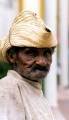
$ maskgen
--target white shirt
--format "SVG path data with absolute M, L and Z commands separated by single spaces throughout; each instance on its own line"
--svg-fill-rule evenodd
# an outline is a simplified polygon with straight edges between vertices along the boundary
M 0 120 L 54 120 L 51 110 L 46 99 L 43 95 L 40 85 L 41 84 L 31 81 L 33 82 L 27 82 L 29 81 L 23 78 L 16 72 L 12 70 L 10 70 L 9 72 L 8 70 L 7 76 L 1 79 L 0 82 Z

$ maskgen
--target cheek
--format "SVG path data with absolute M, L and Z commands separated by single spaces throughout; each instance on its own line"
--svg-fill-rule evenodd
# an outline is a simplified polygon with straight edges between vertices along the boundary
M 51 58 L 47 59 L 51 62 L 52 62 L 52 56 L 49 57 Z
M 52 55 L 49 55 L 48 58 L 49 61 L 52 62 Z
M 31 66 L 34 62 L 35 60 L 33 58 L 26 56 L 20 56 L 18 59 L 20 65 L 24 67 L 25 68 Z

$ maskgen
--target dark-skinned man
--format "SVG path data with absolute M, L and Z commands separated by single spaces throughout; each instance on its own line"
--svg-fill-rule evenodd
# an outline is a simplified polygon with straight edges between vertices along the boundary
M 48 73 L 49 72 L 52 61 L 52 55 L 57 44 L 57 42 L 54 38 L 51 31 L 47 28 L 46 27 L 42 19 L 36 14 L 30 11 L 22 11 L 14 20 L 9 32 L 9 34 L 5 40 L 4 39 L 4 43 L 1 48 L 1 54 L 5 62 L 6 60 L 11 66 L 11 70 L 8 71 L 6 76 L 0 80 L 0 120 L 54 120 L 54 118 L 51 110 L 46 99 L 43 95 L 41 87 L 41 81 L 45 78 Z

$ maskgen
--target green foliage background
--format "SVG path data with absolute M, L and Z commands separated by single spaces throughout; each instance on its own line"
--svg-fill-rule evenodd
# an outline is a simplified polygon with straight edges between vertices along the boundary
M 0 62 L 0 79 L 6 75 L 8 70 L 11 68 L 9 64 L 4 62 Z

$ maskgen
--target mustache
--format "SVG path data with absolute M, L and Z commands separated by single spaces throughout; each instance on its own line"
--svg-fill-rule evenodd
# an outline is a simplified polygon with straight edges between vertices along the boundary
M 40 70 L 40 71 L 49 72 L 50 68 L 50 66 L 49 65 L 45 66 L 38 65 L 34 65 L 32 68 L 33 71 Z

